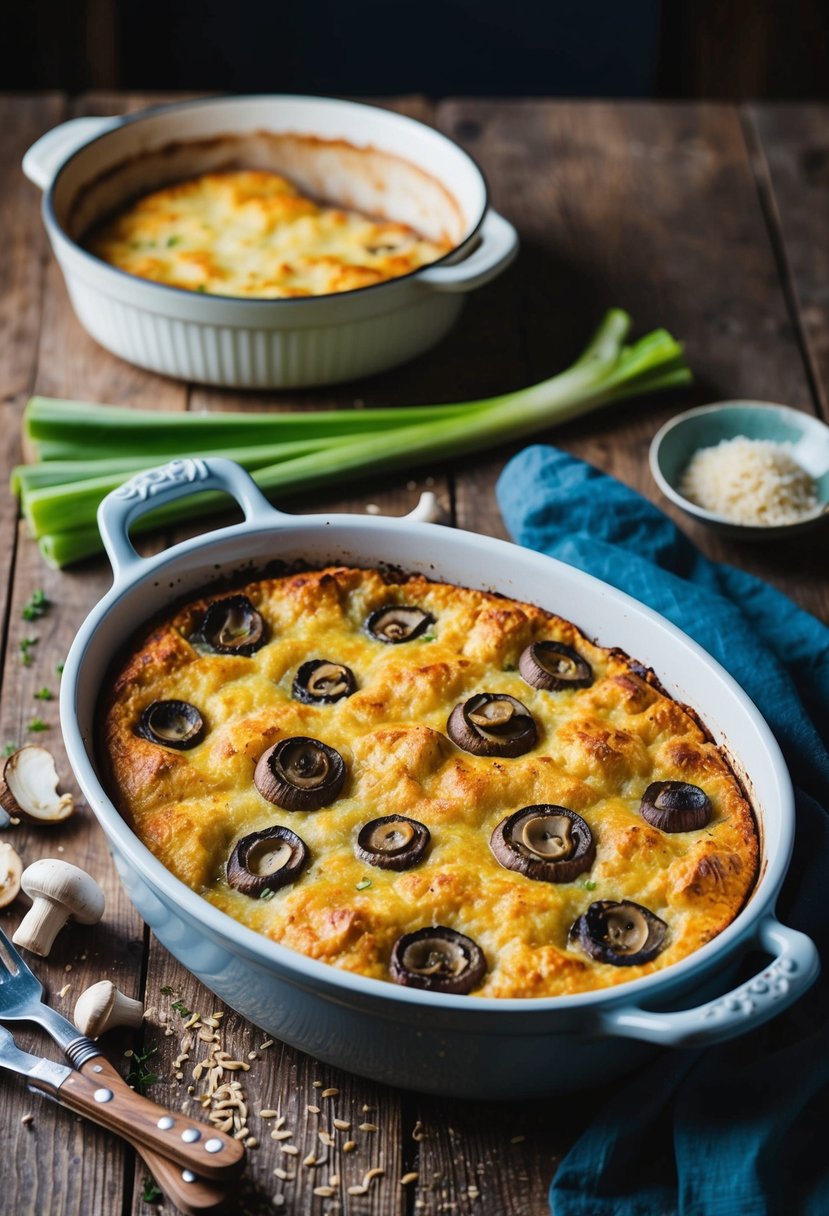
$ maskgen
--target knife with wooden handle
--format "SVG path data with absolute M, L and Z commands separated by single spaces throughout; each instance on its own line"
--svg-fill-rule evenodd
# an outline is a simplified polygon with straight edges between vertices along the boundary
M 170 1201 L 186 1216 L 212 1216 L 221 1212 L 228 1204 L 231 1197 L 227 1188 L 215 1181 L 208 1181 L 189 1170 L 185 1170 L 168 1158 L 138 1142 L 130 1136 L 126 1139 L 141 1157 L 157 1183 Z M 79 1066 L 79 1071 L 101 1084 L 101 1080 L 121 1079 L 116 1069 L 105 1057 L 99 1054 L 87 1060 Z
M 62 1105 L 121 1135 L 136 1145 L 151 1149 L 179 1167 L 186 1183 L 190 1174 L 218 1183 L 227 1183 L 241 1171 L 244 1158 L 244 1145 L 230 1136 L 161 1107 L 133 1091 L 103 1057 L 96 1056 L 87 1061 L 83 1071 L 77 1071 L 56 1062 L 21 1051 L 6 1028 L 0 1027 L 0 1065 L 22 1075 L 29 1085 L 52 1096 Z

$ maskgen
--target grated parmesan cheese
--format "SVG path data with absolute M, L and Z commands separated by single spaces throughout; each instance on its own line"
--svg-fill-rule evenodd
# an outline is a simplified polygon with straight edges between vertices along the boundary
M 793 457 L 791 444 L 760 440 L 738 436 L 711 447 L 700 449 L 693 456 L 680 481 L 679 492 L 690 501 L 735 523 L 759 526 L 774 526 L 797 522 L 816 510 L 819 505 L 814 480 Z

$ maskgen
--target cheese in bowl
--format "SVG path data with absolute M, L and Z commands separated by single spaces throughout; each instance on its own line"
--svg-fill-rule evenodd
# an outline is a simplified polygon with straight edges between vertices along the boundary
M 347 971 L 428 990 L 496 997 L 546 997 L 588 991 L 650 974 L 684 958 L 718 934 L 741 911 L 756 881 L 760 847 L 754 817 L 736 776 L 693 714 L 666 695 L 653 674 L 620 651 L 593 645 L 573 624 L 536 606 L 427 579 L 343 566 L 266 579 L 192 601 L 145 629 L 116 664 L 100 709 L 98 744 L 112 797 L 139 837 L 176 876 L 225 913 L 275 941 Z
M 351 291 L 405 275 L 446 255 L 453 246 L 448 240 L 430 241 L 406 224 L 371 217 L 346 208 L 324 205 L 301 193 L 291 181 L 277 173 L 255 170 L 211 172 L 162 188 L 135 200 L 92 232 L 86 242 L 89 251 L 117 268 L 137 276 L 175 287 L 212 294 L 253 298 L 293 298 Z

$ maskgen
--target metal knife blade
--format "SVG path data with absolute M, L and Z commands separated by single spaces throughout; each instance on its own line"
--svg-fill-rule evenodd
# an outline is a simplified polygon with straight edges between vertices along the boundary
M 72 1069 L 43 1057 L 37 1057 L 18 1048 L 11 1033 L 4 1027 L 0 1026 L 0 1067 L 4 1067 L 26 1078 L 30 1084 L 54 1094 L 71 1073 Z

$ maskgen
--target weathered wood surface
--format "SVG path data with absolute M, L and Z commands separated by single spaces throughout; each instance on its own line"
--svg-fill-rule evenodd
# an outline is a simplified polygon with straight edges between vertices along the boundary
M 0 478 L 19 458 L 19 411 L 31 392 L 163 409 L 327 408 L 338 403 L 416 403 L 485 395 L 532 381 L 570 362 L 608 304 L 631 311 L 639 331 L 662 324 L 684 339 L 698 382 L 689 393 L 621 406 L 544 436 L 608 470 L 664 506 L 646 468 L 647 444 L 660 422 L 691 403 L 733 397 L 781 400 L 826 416 L 829 409 L 829 300 L 826 289 L 829 254 L 829 111 L 820 107 L 758 107 L 741 113 L 729 106 L 448 101 L 436 107 L 414 97 L 394 105 L 431 122 L 470 148 L 488 175 L 495 204 L 519 226 L 522 254 L 504 278 L 471 297 L 457 330 L 434 351 L 407 367 L 364 383 L 317 391 L 244 395 L 186 386 L 133 369 L 97 347 L 76 322 L 40 224 L 37 193 L 19 174 L 20 156 L 38 135 L 72 113 L 114 113 L 157 99 L 98 95 L 70 104 L 59 96 L 0 100 L 0 204 L 6 252 L 0 267 L 0 395 L 3 413 Z M 125 1073 L 137 1065 L 123 1051 L 153 1053 L 142 1067 L 159 1075 L 148 1091 L 159 1101 L 192 1107 L 192 1068 L 210 1049 L 181 1011 L 224 1014 L 217 1032 L 224 1050 L 250 1066 L 240 1073 L 254 1139 L 238 1212 L 337 1213 L 350 1216 L 542 1216 L 554 1166 L 601 1099 L 596 1092 L 567 1100 L 567 1118 L 553 1117 L 550 1103 L 464 1104 L 405 1094 L 357 1080 L 274 1042 L 215 1000 L 144 929 L 117 882 L 101 833 L 85 808 L 63 828 L 4 831 L 26 861 L 61 854 L 93 871 L 108 895 L 103 925 L 62 931 L 51 958 L 36 966 L 56 1007 L 69 1014 L 83 986 L 110 974 L 129 995 L 143 995 L 151 1012 L 140 1036 L 105 1039 L 104 1047 Z M 109 584 L 103 561 L 60 575 L 45 568 L 6 494 L 0 501 L 5 577 L 0 580 L 5 626 L 0 743 L 44 739 L 65 771 L 55 701 L 35 700 L 37 690 L 58 691 L 57 669 L 82 618 Z M 142 1199 L 145 1171 L 118 1143 L 1 1076 L 3 1209 L 21 1216 L 153 1211 Z M 492 491 L 507 451 L 302 503 L 310 509 L 405 512 L 425 488 L 435 489 L 449 521 L 476 531 L 506 535 Z M 679 518 L 704 551 L 771 579 L 813 612 L 829 619 L 825 545 L 747 547 L 719 540 Z M 48 614 L 32 624 L 20 618 L 23 606 L 38 587 L 53 601 Z M 386 1170 L 365 1196 L 349 1197 L 348 1190 L 374 1165 Z M 56 1054 L 40 1034 L 17 1028 L 20 1045 Z M 273 1140 L 274 1121 L 260 1110 L 279 1110 L 294 1139 Z M 187 1033 L 193 1041 L 176 1077 L 173 1065 Z M 4 926 L 17 924 L 20 906 L 0 913 Z M 334 1174 L 332 1197 L 312 1194 Z M 29 730 L 36 716 L 49 726 L 41 735 Z M 20 642 L 35 637 L 26 666 Z M 282 1151 L 283 1142 L 300 1147 L 298 1158 Z M 403 1188 L 399 1179 L 412 1171 L 419 1176 Z M 301 1165 L 312 1151 L 318 1164 Z

